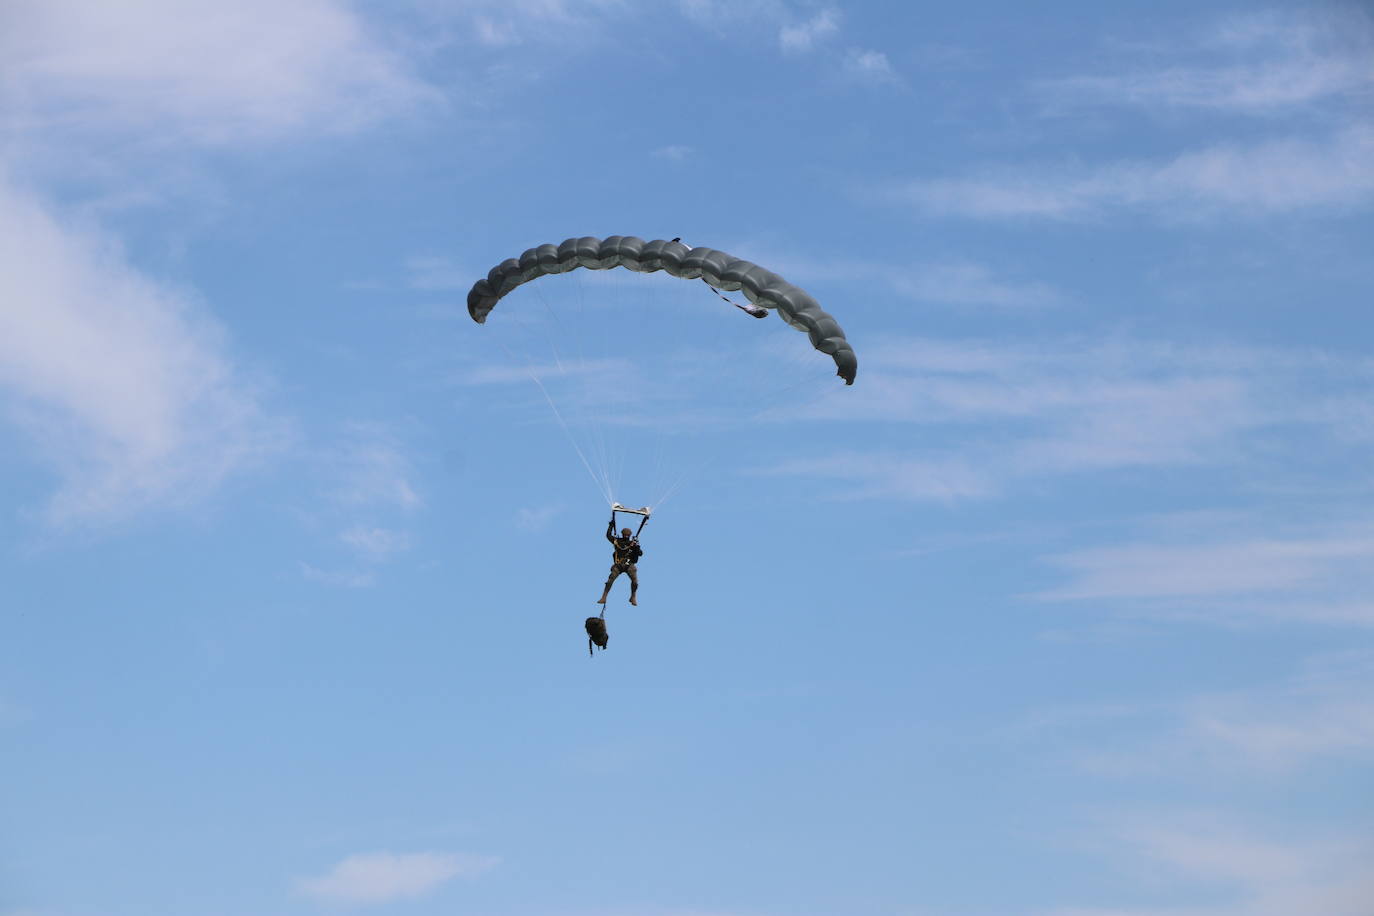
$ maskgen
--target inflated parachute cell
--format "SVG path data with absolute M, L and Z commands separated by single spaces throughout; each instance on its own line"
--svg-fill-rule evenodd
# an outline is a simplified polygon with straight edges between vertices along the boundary
M 570 238 L 558 245 L 546 244 L 526 250 L 518 259 L 507 259 L 491 269 L 486 278 L 478 281 L 468 294 L 468 311 L 475 321 L 482 324 L 497 302 L 517 287 L 542 276 L 563 273 L 580 267 L 597 270 L 623 267 L 636 272 L 664 271 L 682 279 L 700 279 L 718 289 L 743 292 L 750 302 L 776 311 L 790 326 L 807 333 L 814 348 L 832 357 L 837 367 L 837 375 L 852 385 L 857 371 L 857 359 L 838 323 L 805 291 L 772 272 L 753 263 L 712 248 L 688 246 L 678 241 L 645 241 L 635 237 L 613 236 L 603 239 L 592 237 Z

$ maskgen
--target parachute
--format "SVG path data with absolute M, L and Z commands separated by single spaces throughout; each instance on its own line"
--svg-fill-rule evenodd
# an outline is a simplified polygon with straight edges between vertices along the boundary
M 677 240 L 644 240 L 631 236 L 612 236 L 603 240 L 595 237 L 570 238 L 558 245 L 546 244 L 528 249 L 518 258 L 510 258 L 493 267 L 485 278 L 477 281 L 467 296 L 467 309 L 475 322 L 483 323 L 498 301 L 521 285 L 543 276 L 564 273 L 580 267 L 604 271 L 619 266 L 641 273 L 661 271 L 682 279 L 701 279 L 715 290 L 740 291 L 755 306 L 774 310 L 792 327 L 807 333 L 815 349 L 834 358 L 838 376 L 851 386 L 857 373 L 857 359 L 839 324 L 810 294 L 763 267 L 710 247 L 690 247 Z M 753 315 L 755 310 L 738 306 Z

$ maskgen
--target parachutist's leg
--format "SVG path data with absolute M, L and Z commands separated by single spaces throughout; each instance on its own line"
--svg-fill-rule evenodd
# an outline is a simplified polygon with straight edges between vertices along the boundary
M 637 570 L 635 566 L 630 566 L 626 571 L 631 583 L 631 590 L 628 602 L 632 605 L 637 606 L 636 594 L 638 589 Z
M 605 604 L 613 583 L 621 571 L 618 567 L 612 566 L 610 574 L 605 584 L 602 595 L 596 603 L 601 604 Z

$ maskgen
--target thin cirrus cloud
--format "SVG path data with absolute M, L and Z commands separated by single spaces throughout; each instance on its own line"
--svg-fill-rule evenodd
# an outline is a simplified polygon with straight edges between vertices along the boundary
M 913 264 L 902 271 L 887 273 L 887 280 L 896 293 L 920 301 L 965 306 L 986 306 L 996 308 L 1021 308 L 1051 306 L 1062 302 L 1062 296 L 1049 285 L 1036 281 L 1019 282 L 999 277 L 986 265 L 966 260 L 949 260 Z
M 1328 652 L 1305 659 L 1297 673 L 1271 682 L 1133 707 L 1128 704 L 1080 706 L 1038 711 L 1021 732 L 1032 739 L 1043 742 L 1057 754 L 1067 751 L 1074 766 L 1099 778 L 1138 780 L 1145 777 L 1188 778 L 1206 782 L 1223 773 L 1229 779 L 1245 777 L 1259 784 L 1304 768 L 1362 764 L 1374 758 L 1374 653 L 1366 651 Z M 1121 726 L 1130 722 L 1130 738 Z
M 1374 879 L 1366 866 L 1371 851 L 1367 840 L 1348 836 L 1318 837 L 1286 836 L 1280 840 L 1212 811 L 1165 811 L 1132 817 L 1120 815 L 1094 832 L 1093 846 L 1105 856 L 1135 872 L 1167 877 L 1174 884 L 1203 882 L 1212 889 L 1209 903 L 1179 908 L 1140 903 L 1056 907 L 1045 912 L 1047 916 L 1249 916 L 1291 916 L 1298 913 L 1319 913 L 1323 916 L 1367 916 L 1369 899 L 1374 899 Z
M 801 285 L 820 283 L 839 284 L 861 276 L 905 298 L 938 305 L 1018 309 L 1054 306 L 1064 302 L 1065 296 L 1052 286 L 1039 281 L 1018 279 L 1005 273 L 998 267 L 963 257 L 932 258 L 920 260 L 902 258 L 898 270 L 891 261 L 844 258 L 806 257 L 781 249 L 774 250 L 757 240 L 743 239 L 718 243 L 733 252 L 748 252 L 747 257 Z
M 1044 218 L 1062 220 L 1095 219 L 1114 210 L 1139 210 L 1173 218 L 1206 218 L 1223 213 L 1246 216 L 1260 216 L 1312 210 L 1349 210 L 1367 207 L 1374 198 L 1374 126 L 1359 125 L 1316 140 L 1291 136 L 1252 144 L 1218 144 L 1186 152 L 1164 161 L 1123 161 L 1100 166 L 1070 167 L 1051 165 L 986 169 L 979 175 L 909 181 L 890 189 L 891 196 L 927 214 L 981 219 Z
M 1142 211 L 1175 221 L 1225 216 L 1253 217 L 1314 211 L 1346 212 L 1366 208 L 1374 201 L 1374 123 L 1363 104 L 1374 87 L 1374 19 L 1361 12 L 1333 12 L 1329 16 L 1268 13 L 1230 19 L 1195 37 L 1150 50 L 1151 59 L 1165 58 L 1166 64 L 1113 74 L 1080 75 L 1036 82 L 1033 90 L 1054 109 L 1092 104 L 1119 109 L 1160 109 L 1184 118 L 1188 112 L 1254 118 L 1270 135 L 1243 142 L 1194 142 L 1193 147 L 1151 159 L 1125 158 L 1097 163 L 1039 162 L 985 165 L 961 175 L 926 177 L 889 186 L 883 195 L 927 214 L 991 220 L 1026 219 L 1095 220 L 1122 210 Z
M 876 85 L 900 83 L 896 72 L 886 54 L 873 49 L 851 48 L 846 50 L 842 59 L 842 66 L 845 74 L 859 81 Z
M 338 449 L 332 458 L 334 465 L 334 481 L 330 492 L 334 500 L 346 506 L 406 510 L 418 509 L 424 502 L 412 482 L 414 476 L 411 462 L 398 441 L 386 431 L 370 424 L 356 424 L 351 433 L 351 441 Z
M 410 538 L 406 532 L 374 526 L 360 524 L 349 527 L 340 533 L 340 540 L 354 550 L 365 557 L 379 562 L 410 547 Z
M 1340 455 L 1362 447 L 1357 427 L 1364 421 L 1337 408 L 1350 392 L 1369 382 L 1369 367 L 1265 348 L 1181 346 L 1145 341 L 1087 342 L 1072 339 L 1013 344 L 989 340 L 947 341 L 906 338 L 889 340 L 865 349 L 866 380 L 862 390 L 827 395 L 797 413 L 833 422 L 877 422 L 921 428 L 919 443 L 901 452 L 842 453 L 781 463 L 764 473 L 830 477 L 850 485 L 840 495 L 855 498 L 953 499 L 1007 495 L 1014 482 L 1121 470 L 1246 468 L 1254 481 L 1300 479 L 1314 441 L 1328 442 Z M 946 441 L 937 435 L 941 426 L 958 432 Z
M 481 44 L 491 48 L 504 49 L 519 45 L 541 43 L 557 43 L 562 46 L 594 40 L 599 30 L 613 19 L 625 16 L 630 8 L 626 0 L 472 0 L 453 11 L 470 17 L 471 35 Z
M 1354 100 L 1374 86 L 1374 18 L 1355 8 L 1340 9 L 1333 7 L 1324 13 L 1267 11 L 1222 20 L 1190 42 L 1170 47 L 1166 53 L 1176 60 L 1163 66 L 1141 67 L 1114 74 L 1084 75 L 1039 81 L 1035 86 L 1037 93 L 1059 107 L 1095 104 L 1117 107 L 1127 105 L 1166 109 L 1190 109 L 1246 115 L 1266 115 L 1346 99 Z M 1161 51 L 1151 48 L 1148 56 L 1157 59 Z M 1117 57 L 1131 57 L 1129 47 Z
M 1227 770 L 1263 768 L 1270 771 L 1339 760 L 1374 761 L 1374 652 L 1351 651 L 1334 653 L 1309 660 L 1300 675 L 1274 687 L 1199 698 L 1188 705 L 1181 740 L 1199 749 Z
M 737 32 L 742 28 L 752 28 L 761 34 L 771 33 L 776 36 L 777 47 L 784 55 L 795 56 L 824 53 L 839 73 L 854 82 L 872 85 L 896 84 L 901 80 L 883 51 L 852 46 L 827 52 L 828 47 L 838 41 L 842 33 L 842 15 L 836 8 L 826 6 L 811 12 L 804 6 L 776 0 L 680 0 L 679 7 L 685 17 L 700 27 L 720 32 Z
M 1253 536 L 1212 543 L 1141 544 L 1087 549 L 1052 557 L 1048 560 L 1068 573 L 1071 581 L 1060 587 L 1038 593 L 1038 597 L 1049 600 L 1206 598 L 1212 596 L 1304 591 L 1334 582 L 1359 583 L 1361 588 L 1374 587 L 1374 576 L 1361 572 L 1374 566 L 1374 535 L 1332 536 L 1305 539 Z M 1374 602 L 1369 602 L 1368 623 L 1374 626 Z
M 353 855 L 340 861 L 322 875 L 298 879 L 296 886 L 301 894 L 322 902 L 349 905 L 375 905 L 427 896 L 454 879 L 478 877 L 499 865 L 497 857 L 452 853 L 427 852 L 402 854 L 379 852 Z
M 779 33 L 779 44 L 784 52 L 793 53 L 803 53 L 808 52 L 838 32 L 840 19 L 839 12 L 832 8 L 818 10 L 812 17 L 799 22 L 782 24 Z

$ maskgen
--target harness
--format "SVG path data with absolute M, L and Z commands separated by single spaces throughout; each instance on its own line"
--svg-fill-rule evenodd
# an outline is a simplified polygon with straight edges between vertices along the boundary
M 635 563 L 638 557 L 636 555 L 638 546 L 637 538 L 616 538 L 614 549 L 614 563 L 621 568 L 627 568 Z

